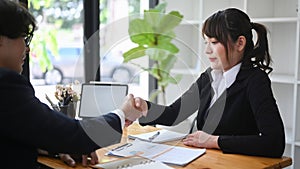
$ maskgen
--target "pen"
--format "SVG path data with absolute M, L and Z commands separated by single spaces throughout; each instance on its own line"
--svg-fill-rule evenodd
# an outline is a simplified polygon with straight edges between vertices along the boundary
M 132 144 L 130 143 L 126 143 L 122 145 L 112 149 L 112 151 L 119 151 L 124 149 L 125 148 L 132 146 Z
M 50 99 L 46 93 L 45 96 L 48 101 L 51 105 L 54 110 L 59 111 L 60 111 L 58 106 L 53 103 Z
M 151 142 L 158 136 L 159 136 L 160 132 L 159 131 L 153 135 L 147 139 Z

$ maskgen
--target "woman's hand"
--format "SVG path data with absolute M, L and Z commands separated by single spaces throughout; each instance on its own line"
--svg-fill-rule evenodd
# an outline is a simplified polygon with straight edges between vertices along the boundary
M 183 143 L 186 145 L 191 146 L 205 148 L 215 148 L 220 149 L 218 145 L 218 137 L 220 136 L 214 136 L 206 133 L 206 132 L 201 131 L 197 131 L 193 133 L 188 135 L 184 140 L 183 138 Z

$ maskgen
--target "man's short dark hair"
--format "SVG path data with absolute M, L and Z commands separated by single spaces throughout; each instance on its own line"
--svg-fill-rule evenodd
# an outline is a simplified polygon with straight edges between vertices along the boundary
M 0 36 L 5 36 L 12 39 L 27 35 L 28 34 L 32 32 L 36 29 L 36 21 L 34 17 L 30 14 L 26 8 L 19 4 L 15 2 L 8 0 L 0 0 Z

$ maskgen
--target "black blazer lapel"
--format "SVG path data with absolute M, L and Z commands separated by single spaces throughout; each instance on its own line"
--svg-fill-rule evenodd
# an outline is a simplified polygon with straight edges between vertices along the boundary
M 246 68 L 242 69 L 241 69 L 237 75 L 235 82 L 227 89 L 227 98 L 235 94 L 241 92 L 239 91 L 244 90 L 246 85 L 247 85 L 247 80 L 246 82 L 247 76 L 248 78 L 251 74 L 251 70 L 250 72 L 249 69 L 244 69 Z
M 211 83 L 212 79 L 210 73 L 211 69 L 208 69 L 207 72 L 207 76 L 205 80 L 203 81 L 201 86 L 204 86 L 201 88 L 200 99 L 200 103 L 197 118 L 197 128 L 200 129 L 203 127 L 204 121 L 204 117 L 206 116 L 206 112 L 210 104 L 212 97 L 214 93 L 212 87 L 211 88 Z

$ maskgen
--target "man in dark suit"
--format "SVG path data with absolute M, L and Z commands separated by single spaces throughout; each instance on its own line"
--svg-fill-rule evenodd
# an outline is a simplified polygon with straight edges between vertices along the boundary
M 26 53 L 29 52 L 29 45 L 36 27 L 35 20 L 33 16 L 24 8 L 17 3 L 7 0 L 0 0 L 0 20 L 1 24 L 0 29 L 0 112 L 1 116 L 0 129 L 1 136 L 0 147 L 2 155 L 1 160 L 1 168 L 28 168 L 32 169 L 37 167 L 37 158 L 38 154 L 37 149 L 42 149 L 51 152 L 77 154 L 91 154 L 93 163 L 98 162 L 97 157 L 94 151 L 99 148 L 120 142 L 123 127 L 125 123 L 125 119 L 134 120 L 141 117 L 141 113 L 134 109 L 133 104 L 133 96 L 129 95 L 125 98 L 124 103 L 120 108 L 100 117 L 80 121 L 69 118 L 61 113 L 53 110 L 36 98 L 34 90 L 30 82 L 20 74 L 22 71 L 22 66 L 26 57 Z

